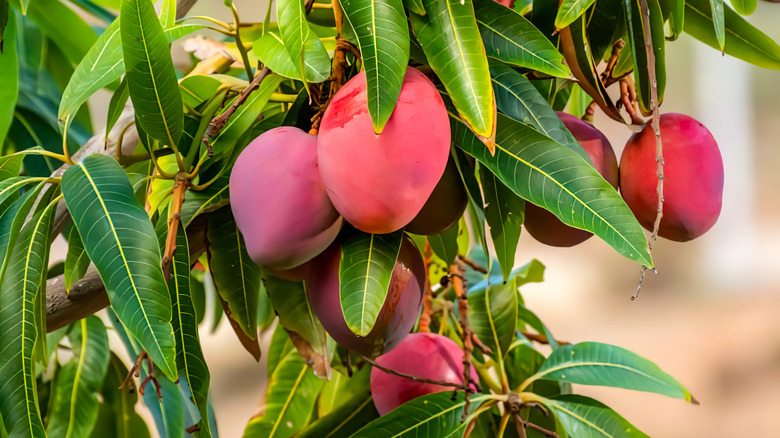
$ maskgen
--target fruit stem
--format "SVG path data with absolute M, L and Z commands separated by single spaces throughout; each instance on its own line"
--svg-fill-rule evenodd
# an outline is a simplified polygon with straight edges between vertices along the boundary
M 511 415 L 509 412 L 505 412 L 502 416 L 498 431 L 497 437 L 501 438 L 503 437 L 508 424 L 510 419 L 511 419 Z
M 457 390 L 464 390 L 465 385 L 461 383 L 455 383 L 447 381 L 428 379 L 407 374 L 402 373 L 383 366 L 379 364 L 375 361 L 361 354 L 360 357 L 367 363 L 389 374 L 422 383 L 427 383 L 455 388 Z

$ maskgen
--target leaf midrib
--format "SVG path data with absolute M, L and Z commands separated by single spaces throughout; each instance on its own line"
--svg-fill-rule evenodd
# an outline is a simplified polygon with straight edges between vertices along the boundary
M 508 42 L 516 46 L 520 50 L 537 59 L 541 62 L 548 65 L 561 73 L 565 73 L 565 71 L 561 70 L 558 66 L 533 52 L 513 40 L 483 21 L 477 18 L 477 23 L 482 25 L 486 28 L 490 30 L 498 35 Z
M 294 383 L 283 405 L 279 415 L 274 423 L 271 431 L 268 438 L 273 438 L 275 433 L 281 422 L 291 402 L 293 397 L 297 390 L 300 385 L 300 383 L 304 376 L 307 371 L 308 367 L 304 365 Z

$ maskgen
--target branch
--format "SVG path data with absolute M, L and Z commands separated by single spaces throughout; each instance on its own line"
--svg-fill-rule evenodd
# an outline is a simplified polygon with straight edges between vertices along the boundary
M 103 282 L 95 269 L 91 267 L 83 278 L 73 284 L 69 294 L 65 290 L 64 276 L 60 275 L 47 281 L 46 286 L 46 299 L 47 331 L 50 332 L 70 324 L 75 321 L 86 317 L 110 305 Z
M 521 334 L 529 340 L 537 342 L 543 344 L 548 344 L 550 343 L 547 337 L 543 335 L 524 331 L 521 331 Z M 570 345 L 570 342 L 565 341 L 561 341 L 555 340 L 560 345 Z
M 371 365 L 385 372 L 399 377 L 423 383 L 427 383 L 455 388 L 457 390 L 465 390 L 464 385 L 460 383 L 456 383 L 445 381 L 429 379 L 419 377 L 407 374 L 401 373 L 378 364 L 378 363 L 361 354 L 362 359 Z

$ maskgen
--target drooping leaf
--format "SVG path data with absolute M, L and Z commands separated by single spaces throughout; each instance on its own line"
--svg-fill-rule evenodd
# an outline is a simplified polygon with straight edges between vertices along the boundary
M 780 69 L 780 46 L 768 36 L 753 26 L 729 7 L 724 7 L 726 33 L 725 38 L 725 53 L 758 66 L 777 70 Z M 708 0 L 685 0 L 684 31 L 697 39 L 714 48 L 719 49 L 719 44 L 713 28 L 713 14 Z
M 344 15 L 356 33 L 366 73 L 368 111 L 372 119 L 375 133 L 380 134 L 391 115 L 399 96 L 406 72 L 410 49 L 409 32 L 402 0 L 340 0 Z
M 0 278 L 2 277 L 6 263 L 9 263 L 10 259 L 8 254 L 12 249 L 26 219 L 44 185 L 39 184 L 34 188 L 25 192 L 20 198 L 19 193 L 20 188 L 30 183 L 30 179 L 22 177 L 15 177 L 0 183 L 0 207 L 4 207 L 0 212 Z
M 570 95 L 572 81 L 568 79 L 554 78 L 547 79 L 532 81 L 531 83 L 548 103 L 551 108 L 555 111 L 561 111 L 564 109 L 568 102 Z
M 555 25 L 556 29 L 562 29 L 568 26 L 577 19 L 582 16 L 585 11 L 596 1 L 594 0 L 561 0 L 555 20 Z
M 360 369 L 353 368 L 353 372 L 351 376 L 346 375 L 339 372 L 333 374 L 332 378 L 324 384 L 317 401 L 317 416 L 322 417 L 333 412 L 341 406 L 348 403 L 354 397 L 365 399 L 369 394 L 370 390 L 370 381 L 371 367 L 364 367 Z
M 495 156 L 491 156 L 480 147 L 478 140 L 461 124 L 452 122 L 452 139 L 455 144 L 483 164 L 513 191 L 523 198 L 552 212 L 565 224 L 590 231 L 599 236 L 624 256 L 649 267 L 653 265 L 647 246 L 647 240 L 638 222 L 614 188 L 577 154 L 531 128 L 500 114 Z
M 119 86 L 112 96 L 108 108 L 106 130 L 106 137 L 107 139 L 109 134 L 121 115 L 126 105 L 129 98 L 129 91 L 126 78 L 121 81 Z
M 64 54 L 72 64 L 79 63 L 97 39 L 95 31 L 73 10 L 64 3 L 57 0 L 33 0 L 26 14 L 37 26 Z
M 0 410 L 8 436 L 19 437 L 46 437 L 37 401 L 35 373 L 34 349 L 41 336 L 45 337 L 45 326 L 41 327 L 37 320 L 34 307 L 38 296 L 44 288 L 49 251 L 49 239 L 54 203 L 47 206 L 49 196 L 43 196 L 44 204 L 21 229 L 16 238 L 10 242 L 0 275 L 0 345 L 4 346 L 0 354 Z M 22 219 L 27 216 L 28 207 L 22 211 Z M 24 198 L 18 200 L 27 205 Z
M 277 21 L 285 49 L 286 49 L 298 73 L 298 77 L 304 79 L 304 85 L 306 85 L 305 74 L 305 55 L 304 46 L 309 37 L 311 30 L 307 21 L 303 0 L 280 0 L 276 2 L 277 16 Z
M 639 0 L 624 0 L 624 8 L 629 38 L 629 44 L 631 45 L 634 64 L 634 76 L 636 80 L 637 99 L 644 114 L 650 114 L 655 106 L 662 104 L 666 81 L 664 44 L 664 21 L 658 0 L 646 0 L 649 16 L 649 22 L 644 24 L 645 18 L 642 12 Z M 654 77 L 657 88 L 658 102 L 651 102 L 651 91 L 653 79 L 650 73 L 650 67 L 648 63 L 645 26 L 650 29 L 650 38 L 655 59 L 654 72 Z
M 150 410 L 160 437 L 183 437 L 185 434 L 185 410 L 183 397 L 178 385 L 166 377 L 162 376 L 157 378 L 161 388 L 162 399 L 157 395 L 156 391 L 151 390 L 145 391 L 142 396 L 145 404 Z M 142 377 L 149 374 L 141 373 Z
M 573 84 L 569 104 L 567 110 L 568 113 L 576 117 L 581 119 L 584 115 L 589 105 L 593 99 L 586 93 L 577 84 Z
M 98 418 L 99 401 L 97 396 L 103 384 L 109 363 L 110 355 L 107 331 L 102 321 L 97 316 L 89 316 L 76 323 L 69 334 L 75 358 L 60 369 L 56 378 L 55 400 L 52 404 L 53 410 L 48 417 L 47 433 L 49 437 L 85 438 L 89 436 Z
M 168 44 L 151 0 L 129 0 L 124 2 L 120 16 L 120 31 L 123 56 L 130 97 L 135 109 L 138 121 L 146 134 L 163 144 L 173 147 L 177 145 L 183 129 L 183 105 Z
M 481 165 L 479 169 L 485 200 L 485 216 L 495 248 L 497 258 L 503 274 L 503 280 L 507 281 L 514 265 L 515 256 L 525 216 L 525 201 L 512 191 L 491 172 Z
M 492 151 L 496 127 L 496 110 L 485 49 L 477 26 L 472 0 L 422 0 L 428 16 L 423 17 L 413 14 L 409 17 L 415 36 L 420 43 L 431 67 L 444 85 L 461 117 L 488 147 Z
M 457 240 L 459 231 L 457 226 L 451 226 L 451 227 L 439 234 L 426 237 L 434 253 L 443 260 L 446 265 L 449 266 L 454 263 L 458 253 L 458 245 Z
M 526 380 L 522 387 L 538 379 L 556 380 L 579 384 L 614 387 L 661 394 L 674 398 L 680 398 L 693 403 L 697 403 L 689 391 L 675 379 L 663 371 L 653 362 L 625 349 L 611 345 L 593 342 L 584 342 L 579 344 L 562 346 L 552 352 L 538 372 Z
M 67 249 L 64 271 L 65 291 L 70 291 L 71 285 L 83 277 L 89 265 L 90 261 L 85 249 L 77 228 L 75 226 L 71 228 L 68 239 L 68 251 Z
M 461 427 L 461 418 L 465 405 L 463 393 L 459 392 L 454 396 L 451 391 L 430 394 L 415 398 L 383 416 L 373 421 L 352 435 L 351 438 L 393 438 L 430 437 L 448 437 L 454 431 Z M 485 398 L 485 396 L 478 395 L 469 397 L 471 401 L 469 412 L 473 411 Z
M 294 63 L 286 49 L 280 36 L 275 32 L 268 32 L 255 42 L 252 49 L 255 56 L 275 73 L 281 76 L 293 79 L 301 79 L 298 65 Z M 331 65 L 330 59 L 323 44 L 312 31 L 304 44 L 305 67 L 306 81 L 312 83 L 319 83 L 324 81 L 329 77 Z
M 150 436 L 148 428 L 144 421 L 138 414 L 135 409 L 138 397 L 134 381 L 130 381 L 127 388 L 119 389 L 128 373 L 128 369 L 116 355 L 112 353 L 108 368 L 108 372 L 104 381 L 101 392 L 103 401 L 99 411 L 97 424 L 90 438 L 103 438 L 107 437 L 120 438 L 146 438 Z
M 595 3 L 592 9 L 588 14 L 588 22 L 587 35 L 593 56 L 597 60 L 607 58 L 611 55 L 612 49 L 614 44 L 625 35 L 626 31 L 625 15 L 621 4 L 621 0 L 602 0 Z
M 243 238 L 236 224 L 229 207 L 224 207 L 214 212 L 209 214 L 207 234 L 209 243 L 208 253 L 210 270 L 220 297 L 227 303 L 229 311 L 229 318 L 237 323 L 240 328 L 249 339 L 256 341 L 257 337 L 257 317 L 258 297 L 260 286 L 260 268 L 249 258 Z
M 671 33 L 670 40 L 673 41 L 677 39 L 684 29 L 685 4 L 687 0 L 673 0 L 673 7 L 670 11 L 669 18 L 669 26 Z M 758 0 L 752 0 L 754 4 L 756 4 Z M 750 2 L 751 0 L 745 0 Z
M 0 144 L 3 144 L 12 121 L 18 93 L 18 77 L 19 71 L 15 37 L 16 33 L 15 18 L 15 14 L 11 14 L 6 17 L 7 23 L 0 33 L 0 65 L 4 66 L 0 70 L 0 81 L 3 85 L 0 89 Z M 8 6 L 6 2 L 5 7 L 7 11 Z
M 201 191 L 188 190 L 185 195 L 185 200 L 182 206 L 180 214 L 182 224 L 186 227 L 199 215 L 211 212 L 226 206 L 229 202 L 229 174 L 223 174 L 213 183 L 205 189 Z
M 724 0 L 709 0 L 710 6 L 711 7 L 713 24 L 716 37 L 720 50 L 723 51 L 725 46 L 725 25 L 724 4 Z
M 571 437 L 596 438 L 648 438 L 648 436 L 639 430 L 619 414 L 600 402 L 587 397 L 572 394 L 564 395 L 551 399 L 544 399 L 544 405 L 551 409 L 566 431 Z
M 383 235 L 365 233 L 350 227 L 341 233 L 341 261 L 339 269 L 340 299 L 342 311 L 348 327 L 359 336 L 366 336 L 372 330 L 377 317 L 384 304 L 393 271 L 403 237 L 402 230 Z
M 270 438 L 289 437 L 301 429 L 306 423 L 313 410 L 317 394 L 325 381 L 317 378 L 294 349 L 290 349 L 286 354 L 274 371 L 269 380 L 264 415 L 251 419 L 244 431 L 243 438 Z
M 489 284 L 486 288 L 478 289 L 473 289 L 468 290 L 469 321 L 475 333 L 482 342 L 491 349 L 496 358 L 500 361 L 508 351 L 510 345 L 515 337 L 515 331 L 517 323 L 517 308 L 519 295 L 515 281 L 511 280 L 504 283 Z
M 176 378 L 175 363 L 175 343 L 171 323 L 171 304 L 161 267 L 161 257 L 153 226 L 144 210 L 137 202 L 126 174 L 119 164 L 108 156 L 92 155 L 70 168 L 63 175 L 61 184 L 65 200 L 74 222 L 80 233 L 88 256 L 94 263 L 103 280 L 113 307 L 120 319 L 149 355 L 161 368 L 166 375 Z
M 379 417 L 370 394 L 367 391 L 363 393 L 354 395 L 344 402 L 333 411 L 319 418 L 296 435 L 296 438 L 327 438 L 346 437 L 365 426 L 375 419 Z
M 24 158 L 24 154 L 13 154 L 0 157 L 0 183 L 10 178 L 18 177 L 20 173 L 22 164 Z
M 458 169 L 469 199 L 468 209 L 472 227 L 475 231 L 475 235 L 483 249 L 483 254 L 487 262 L 487 269 L 490 270 L 491 266 L 491 262 L 485 228 L 485 215 L 483 197 L 477 180 L 475 174 L 475 169 L 468 161 L 465 154 L 461 151 L 457 149 L 453 149 L 452 153 L 455 158 L 456 165 Z
M 572 74 L 569 69 L 563 62 L 563 56 L 549 40 L 528 20 L 514 10 L 505 7 L 493 0 L 474 0 L 476 18 L 485 48 L 488 56 L 507 63 L 536 70 L 557 77 L 568 77 Z
M 742 15 L 750 15 L 756 10 L 757 6 L 758 0 L 731 0 L 730 3 L 736 12 Z

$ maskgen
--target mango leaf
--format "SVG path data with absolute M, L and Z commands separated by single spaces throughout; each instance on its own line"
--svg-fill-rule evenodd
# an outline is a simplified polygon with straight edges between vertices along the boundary
M 172 322 L 176 344 L 176 362 L 178 374 L 187 384 L 200 414 L 201 422 L 199 423 L 200 437 L 211 437 L 211 431 L 208 419 L 208 394 L 210 377 L 208 368 L 204 358 L 200 343 L 197 318 L 193 304 L 191 293 L 189 246 L 183 225 L 180 222 L 176 237 L 176 248 L 171 263 L 171 276 L 168 282 L 168 287 L 172 304 Z
M 468 292 L 469 320 L 475 333 L 482 342 L 492 350 L 495 357 L 500 361 L 506 354 L 515 336 L 517 321 L 518 292 L 514 279 L 503 283 L 491 284 L 484 288 L 475 290 L 471 288 Z
M 217 210 L 229 203 L 229 174 L 223 174 L 213 183 L 205 189 L 201 191 L 188 190 L 185 195 L 185 200 L 182 206 L 180 214 L 182 224 L 186 227 L 197 217 L 202 214 Z
M 145 404 L 150 410 L 160 437 L 181 437 L 185 436 L 185 410 L 183 397 L 177 384 L 166 377 L 162 376 L 157 378 L 161 388 L 162 398 L 158 397 L 156 391 L 146 391 L 142 396 Z M 142 371 L 141 376 L 143 377 L 148 374 Z
M 27 190 L 20 198 L 19 193 L 20 188 L 30 183 L 29 178 L 17 177 L 5 181 L 0 184 L 0 207 L 4 207 L 0 212 L 0 278 L 2 278 L 3 273 L 6 268 L 6 264 L 11 263 L 8 254 L 12 249 L 26 218 L 33 206 L 44 185 L 39 183 L 33 190 Z
M 455 158 L 456 165 L 458 169 L 469 199 L 468 211 L 476 237 L 479 241 L 482 247 L 484 256 L 487 261 L 487 268 L 490 272 L 492 259 L 490 257 L 485 228 L 485 217 L 484 204 L 480 187 L 475 175 L 475 168 L 468 161 L 465 154 L 461 151 L 454 148 L 451 152 Z
M 277 14 L 277 21 L 285 49 L 286 49 L 292 62 L 295 67 L 299 77 L 304 79 L 304 85 L 306 85 L 305 74 L 305 54 L 304 47 L 305 43 L 309 38 L 311 31 L 306 18 L 303 0 L 280 0 L 276 2 Z
M 269 380 L 264 414 L 249 421 L 243 435 L 244 438 L 275 438 L 292 436 L 306 424 L 313 410 L 316 397 L 325 380 L 317 378 L 294 349 L 290 349 L 275 368 Z
M 371 332 L 377 317 L 384 304 L 393 271 L 403 237 L 403 230 L 383 235 L 365 233 L 350 227 L 341 235 L 341 261 L 339 271 L 340 295 L 341 308 L 348 327 L 357 335 L 364 336 Z
M 56 202 L 47 205 L 50 195 L 43 198 L 45 208 L 34 213 L 32 217 L 21 229 L 16 238 L 10 241 L 0 276 L 0 343 L 3 347 L 0 357 L 0 412 L 4 419 L 5 428 L 9 435 L 15 437 L 46 437 L 37 401 L 35 371 L 33 356 L 35 345 L 40 342 L 39 337 L 45 337 L 45 328 L 36 323 L 36 313 L 34 307 L 38 295 L 44 288 L 49 252 L 49 240 L 52 216 Z M 28 207 L 20 212 L 23 220 L 27 215 Z M 18 200 L 28 206 L 23 198 Z
M 403 0 L 403 4 L 405 8 L 409 11 L 418 15 L 427 15 L 423 5 L 422 0 Z
M 83 103 L 98 90 L 117 80 L 125 73 L 125 69 L 119 24 L 120 20 L 115 20 L 101 35 L 79 63 L 62 95 L 59 107 L 58 116 L 61 126 L 67 126 Z M 165 35 L 168 42 L 201 28 L 202 25 L 183 24 L 166 30 Z
M 619 39 L 623 38 L 626 32 L 626 25 L 625 18 L 621 4 L 621 0 L 602 0 L 595 3 L 589 15 L 587 32 L 588 40 L 591 45 L 591 49 L 594 59 L 599 59 L 608 58 L 611 54 L 613 46 Z
M 634 64 L 634 76 L 636 80 L 637 99 L 644 114 L 650 114 L 655 106 L 662 104 L 666 81 L 664 44 L 664 21 L 658 0 L 647 0 L 649 15 L 649 23 L 642 22 L 646 19 L 641 11 L 640 0 L 624 0 L 624 9 Z M 647 23 L 650 33 L 655 59 L 655 66 L 648 66 L 646 35 L 644 27 Z M 652 77 L 650 72 L 652 67 L 654 70 L 658 96 L 658 102 L 651 102 Z
M 426 237 L 434 253 L 448 266 L 453 264 L 458 254 L 458 242 L 457 242 L 459 227 L 455 226 L 451 226 L 451 227 L 439 234 Z
M 485 48 L 488 56 L 504 62 L 531 69 L 557 77 L 568 77 L 572 74 L 569 69 L 563 62 L 563 56 L 549 40 L 529 21 L 515 10 L 509 9 L 493 0 L 475 0 L 474 6 L 476 18 Z
M 525 216 L 525 201 L 513 192 L 492 173 L 483 166 L 479 166 L 479 172 L 485 199 L 485 216 L 495 248 L 496 256 L 502 271 L 504 283 L 508 280 L 514 264 L 516 252 Z
M 585 17 L 581 16 L 559 32 L 560 47 L 568 65 L 582 89 L 594 99 L 602 110 L 611 118 L 621 123 L 626 123 L 607 93 L 596 70 L 596 62 L 590 49 L 590 44 L 587 38 L 587 27 L 585 23 Z
M 555 20 L 555 29 L 562 29 L 568 26 L 582 15 L 596 0 L 561 0 Z
M 780 69 L 780 46 L 773 40 L 726 6 L 724 7 L 726 32 L 725 41 L 725 53 L 758 66 L 777 70 Z M 719 44 L 713 28 L 713 14 L 708 0 L 686 0 L 685 5 L 684 31 L 697 39 L 714 48 L 719 49 Z
M 725 27 L 724 4 L 723 0 L 710 0 L 710 3 L 714 28 L 720 50 L 723 51 L 725 44 Z
M 24 158 L 24 154 L 13 154 L 0 157 L 0 183 L 10 178 L 18 177 L 21 170 L 22 163 Z
M 264 280 L 265 288 L 273 308 L 279 316 L 279 322 L 291 335 L 294 343 L 305 362 L 314 369 L 315 373 L 320 377 L 325 377 L 329 378 L 331 374 L 326 341 L 326 333 L 320 322 L 314 314 L 307 294 L 305 282 L 288 281 L 272 276 L 267 276 Z M 304 339 L 308 346 L 301 346 L 296 340 L 296 336 Z
M 255 42 L 252 49 L 255 56 L 275 73 L 281 76 L 293 79 L 301 79 L 299 68 L 292 60 L 286 49 L 280 36 L 275 32 L 268 32 Z M 304 44 L 305 73 L 307 82 L 318 83 L 325 81 L 330 76 L 331 61 L 323 44 L 312 31 Z
M 68 336 L 73 347 L 74 359 L 60 369 L 56 377 L 56 388 L 52 411 L 49 415 L 47 431 L 49 437 L 88 438 L 98 418 L 99 405 L 98 396 L 109 365 L 110 354 L 107 331 L 102 321 L 97 316 L 89 316 L 74 324 Z
M 524 387 L 535 380 L 542 379 L 563 381 L 578 384 L 614 387 L 656 393 L 674 398 L 680 398 L 692 403 L 698 404 L 689 391 L 675 379 L 660 369 L 656 364 L 634 353 L 620 347 L 594 342 L 586 342 L 578 344 L 562 346 L 552 352 L 538 372 L 527 379 L 520 387 Z
M 669 21 L 669 26 L 671 33 L 669 40 L 673 41 L 677 39 L 684 29 L 685 4 L 687 0 L 673 0 L 673 6 L 668 17 Z M 744 0 L 748 2 L 752 1 L 755 6 L 758 0 Z
M 545 336 L 551 348 L 555 349 L 559 347 L 559 345 L 557 341 L 549 330 L 535 314 L 528 309 L 523 304 L 518 304 L 518 313 L 519 325 L 527 323 L 537 331 L 536 332 Z
M 492 152 L 496 129 L 496 109 L 485 50 L 477 25 L 472 0 L 422 0 L 428 15 L 424 17 L 413 14 L 409 17 L 415 36 L 420 43 L 431 67 L 444 85 L 458 112 L 466 123 Z
M 366 391 L 360 394 L 356 394 L 344 402 L 333 411 L 319 418 L 296 435 L 296 438 L 327 438 L 346 437 L 360 429 L 368 424 L 379 416 L 374 405 L 370 392 Z
M 112 96 L 108 106 L 106 129 L 106 140 L 109 134 L 121 115 L 126 105 L 129 98 L 129 91 L 126 78 L 124 78 Z
M 372 119 L 375 133 L 380 134 L 391 115 L 399 96 L 408 64 L 410 49 L 409 31 L 402 0 L 341 0 L 340 3 L 346 18 L 356 33 L 366 73 L 368 110 Z
M 176 378 L 175 363 L 175 341 L 171 324 L 171 304 L 161 267 L 161 257 L 153 226 L 144 210 L 137 202 L 126 174 L 119 164 L 108 156 L 92 155 L 70 168 L 63 175 L 61 184 L 67 206 L 82 238 L 87 255 L 94 263 L 105 285 L 113 307 L 122 322 L 136 338 L 155 363 L 159 365 L 167 376 Z
M 511 388 L 515 388 L 521 384 L 527 378 L 536 373 L 546 359 L 543 355 L 531 346 L 530 342 L 524 342 L 516 339 L 512 344 L 504 360 L 508 383 Z M 527 391 L 531 392 L 537 389 L 535 384 L 527 388 Z M 548 383 L 551 381 L 539 381 Z
M 69 233 L 68 244 L 64 269 L 64 274 L 65 288 L 68 292 L 73 284 L 84 276 L 90 263 L 90 260 L 86 252 L 77 228 L 74 225 Z
M 138 398 L 133 379 L 128 384 L 128 388 L 119 389 L 128 373 L 128 369 L 115 354 L 111 352 L 111 356 L 106 377 L 102 387 L 102 396 L 103 402 L 100 407 L 97 424 L 90 438 L 102 438 L 106 437 L 123 438 L 149 438 L 150 436 L 148 428 L 144 421 L 134 409 Z
M 452 139 L 455 144 L 483 164 L 513 191 L 523 198 L 552 212 L 565 224 L 593 232 L 626 257 L 649 267 L 653 265 L 643 230 L 625 203 L 612 186 L 578 155 L 531 128 L 500 114 L 495 156 L 489 156 L 480 146 L 477 139 L 460 123 L 452 123 Z
M 286 331 L 281 325 L 277 325 L 273 333 L 267 355 L 267 360 L 268 364 L 267 371 L 267 379 L 269 380 L 282 360 L 294 347 L 291 340 Z
M 15 14 L 10 14 L 7 18 L 7 24 L 0 32 L 0 63 L 3 67 L 0 71 L 0 81 L 3 85 L 0 89 L 0 144 L 4 144 L 6 136 L 13 120 L 13 116 L 16 105 L 18 91 L 19 69 L 15 37 L 16 33 L 15 18 Z M 7 11 L 8 6 L 6 2 L 5 7 Z M 0 176 L 0 180 L 4 179 Z
M 551 108 L 555 111 L 562 111 L 566 106 L 570 96 L 571 86 L 574 82 L 568 79 L 554 78 L 547 79 L 532 81 L 531 83 L 548 103 Z
M 96 33 L 76 12 L 60 1 L 56 0 L 36 0 L 31 3 L 26 15 L 29 19 L 34 22 L 44 35 L 59 48 L 71 63 L 76 64 L 83 58 L 97 39 Z
M 756 10 L 757 6 L 758 0 L 731 0 L 730 3 L 736 12 L 742 15 L 751 15 Z
M 446 437 L 461 427 L 461 417 L 466 403 L 462 392 L 458 392 L 454 397 L 451 391 L 430 394 L 415 398 L 383 416 L 373 421 L 352 435 L 351 438 L 407 438 L 424 436 L 429 437 Z M 469 413 L 478 407 L 488 396 L 476 395 L 470 398 Z
M 214 212 L 209 214 L 207 234 L 209 245 L 208 250 L 209 268 L 212 274 L 219 295 L 227 304 L 229 311 L 228 317 L 234 321 L 248 338 L 256 342 L 257 338 L 257 319 L 258 297 L 260 286 L 260 268 L 249 258 L 244 241 L 236 224 L 229 207 L 224 207 Z
M 619 78 L 632 72 L 634 68 L 633 57 L 633 51 L 630 46 L 625 46 L 622 50 L 614 67 L 611 73 L 611 78 Z
M 370 395 L 370 381 L 371 367 L 364 367 L 358 370 L 353 369 L 352 376 L 348 376 L 339 372 L 335 373 L 330 380 L 326 381 L 318 397 L 317 404 L 317 416 L 322 417 L 333 412 L 337 409 L 350 401 L 354 398 L 364 399 Z
M 183 105 L 169 47 L 151 0 L 129 0 L 123 3 L 120 19 L 120 30 L 123 56 L 130 97 L 133 103 L 140 126 L 149 136 L 163 144 L 173 147 L 177 145 L 183 129 Z
M 566 431 L 571 437 L 596 438 L 648 438 L 648 436 L 639 430 L 628 421 L 610 408 L 603 404 L 587 397 L 571 394 L 573 395 L 564 395 L 551 399 L 544 399 L 544 405 L 551 409 Z

